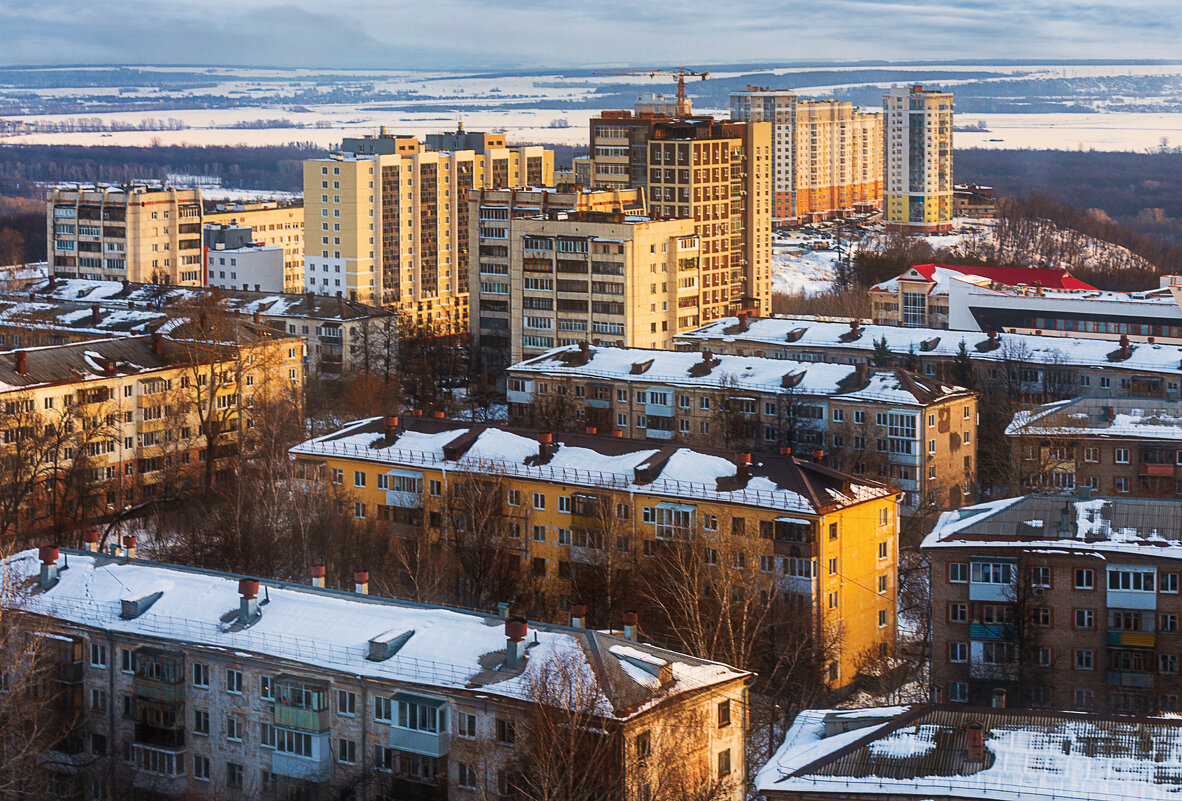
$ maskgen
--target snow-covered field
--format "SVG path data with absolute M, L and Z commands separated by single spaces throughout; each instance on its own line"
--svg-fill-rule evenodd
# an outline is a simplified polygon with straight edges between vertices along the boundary
M 835 276 L 834 267 L 839 255 L 831 240 L 810 236 L 783 237 L 778 235 L 773 237 L 773 291 L 794 294 L 815 295 L 828 291 Z M 813 249 L 821 245 L 824 249 Z

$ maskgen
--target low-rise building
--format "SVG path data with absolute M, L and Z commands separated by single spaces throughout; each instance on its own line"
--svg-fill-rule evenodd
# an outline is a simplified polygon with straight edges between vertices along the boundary
M 954 367 L 963 343 L 967 360 L 975 372 L 976 387 L 1003 384 L 1014 394 L 1041 399 L 1099 392 L 1118 397 L 1178 398 L 1182 373 L 1182 345 L 1163 343 L 1152 337 L 1136 342 L 1124 334 L 1119 341 L 1028 334 L 958 331 L 832 322 L 822 318 L 742 318 L 730 317 L 675 336 L 677 349 L 697 351 L 707 347 L 711 352 L 821 362 L 909 365 L 915 372 L 953 383 Z
M 976 267 L 925 264 L 914 265 L 901 275 L 870 287 L 874 324 L 970 331 L 991 331 L 1065 337 L 1118 339 L 1122 336 L 1142 336 L 1182 345 L 1182 308 L 1170 291 L 1171 276 L 1162 277 L 1159 289 L 1126 293 L 1099 290 L 1061 270 L 1005 267 Z
M 1012 442 L 1013 461 L 1025 486 L 1038 489 L 1069 490 L 1079 486 L 1108 494 L 1144 497 L 1175 497 L 1182 494 L 1182 409 L 1177 402 L 1089 396 L 1052 403 L 1017 413 L 1005 432 Z
M 532 587 L 567 606 L 571 599 L 597 590 L 579 583 L 585 576 L 596 582 L 602 568 L 643 572 L 646 563 L 690 545 L 691 553 L 705 553 L 700 569 L 742 576 L 768 593 L 784 594 L 804 605 L 818 631 L 835 636 L 826 678 L 834 688 L 847 686 L 856 676 L 859 656 L 869 649 L 893 650 L 896 630 L 897 492 L 882 485 L 788 456 L 739 454 L 718 449 L 690 448 L 595 435 L 549 433 L 419 417 L 364 420 L 291 448 L 299 469 L 333 483 L 353 505 L 355 518 L 385 520 L 394 536 L 410 537 L 424 531 L 429 542 L 454 542 L 458 532 L 489 520 L 479 533 L 507 552 L 510 572 L 529 577 Z
M 953 218 L 962 218 L 989 219 L 996 217 L 997 207 L 997 201 L 994 188 L 971 183 L 954 184 L 953 193 Z
M 1135 798 L 1165 801 L 1175 795 L 1176 772 L 1164 769 L 1162 754 L 1171 753 L 1182 745 L 1182 722 L 1177 718 L 1138 718 L 1088 714 L 937 704 L 856 709 L 811 709 L 798 714 L 776 754 L 757 772 L 756 790 L 769 801 L 897 801 L 931 799 L 942 801 L 1023 801 L 1043 798 L 1064 801 L 1122 801 Z
M 205 266 L 206 271 L 205 282 L 208 286 L 224 289 L 238 289 L 268 292 L 281 292 L 285 290 L 284 250 L 280 247 L 264 245 L 254 240 L 251 227 L 231 225 L 207 225 L 204 230 Z
M 626 437 L 767 451 L 785 450 L 821 459 L 836 469 L 876 478 L 903 491 L 904 513 L 954 508 L 975 497 L 977 411 L 976 393 L 898 369 L 785 361 L 771 358 L 582 345 L 563 348 L 514 364 L 507 372 L 510 422 L 525 424 L 576 427 L 591 426 L 603 434 L 619 433 Z
M 0 300 L 0 347 L 25 347 L 151 333 L 175 318 L 187 316 L 205 293 L 199 289 L 98 281 L 49 279 L 24 283 L 21 294 Z M 216 289 L 224 309 L 304 339 L 307 370 L 336 376 L 354 370 L 386 374 L 395 370 L 398 348 L 398 316 L 392 311 L 351 300 L 308 293 L 292 294 Z
M 303 200 L 281 200 L 223 204 L 219 203 L 207 208 L 204 215 L 204 224 L 241 225 L 250 227 L 255 240 L 266 246 L 281 247 L 284 254 L 284 280 L 283 291 L 298 293 L 303 291 L 304 247 L 303 224 Z
M 997 690 L 1005 690 L 1012 706 L 1141 714 L 1178 711 L 1182 691 L 1179 574 L 1182 569 L 1182 541 L 1178 534 L 1182 503 L 1177 500 L 1093 496 L 1084 488 L 1079 495 L 1031 495 L 994 501 L 945 513 L 921 545 L 931 570 L 931 700 L 985 705 Z
M 49 547 L 16 554 L 3 561 L 6 576 L 34 590 L 18 604 L 5 594 L 6 612 L 79 652 L 68 673 L 86 707 L 79 724 L 83 756 L 49 751 L 53 770 L 72 776 L 95 797 L 106 797 L 118 788 L 157 797 L 349 797 L 466 801 L 508 795 L 540 756 L 582 743 L 597 773 L 586 781 L 609 797 L 632 801 L 694 796 L 700 786 L 721 787 L 715 798 L 742 800 L 745 774 L 746 686 L 750 673 L 638 642 L 634 627 L 623 634 L 546 624 L 368 595 L 368 574 L 360 571 L 346 590 L 327 589 L 322 575 L 309 586 L 139 560 L 126 549 L 109 554 Z

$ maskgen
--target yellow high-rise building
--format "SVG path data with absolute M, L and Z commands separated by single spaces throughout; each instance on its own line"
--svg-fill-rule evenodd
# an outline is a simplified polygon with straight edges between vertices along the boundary
M 553 182 L 553 151 L 541 147 L 487 148 L 483 151 L 425 151 L 415 138 L 384 134 L 348 142 L 353 152 L 335 153 L 326 158 L 304 162 L 305 236 L 305 291 L 345 297 L 389 307 L 404 313 L 409 322 L 430 326 L 444 332 L 462 332 L 468 329 L 468 190 L 548 185 Z
M 950 231 L 953 206 L 953 93 L 914 87 L 892 88 L 884 97 L 884 220 L 891 229 L 919 232 Z

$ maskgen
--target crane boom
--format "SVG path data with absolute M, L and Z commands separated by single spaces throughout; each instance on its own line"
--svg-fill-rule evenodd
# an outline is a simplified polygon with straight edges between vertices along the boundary
M 654 77 L 658 75 L 677 77 L 677 116 L 688 116 L 690 111 L 685 92 L 685 76 L 697 77 L 704 81 L 709 77 L 709 73 L 705 71 L 698 72 L 689 70 L 683 66 L 675 69 L 629 69 L 595 70 L 594 75 L 633 75 Z

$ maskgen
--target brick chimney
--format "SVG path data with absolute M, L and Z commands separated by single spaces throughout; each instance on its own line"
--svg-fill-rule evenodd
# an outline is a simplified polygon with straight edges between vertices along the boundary
M 252 319 L 255 324 L 260 324 L 261 320 L 261 314 L 259 310 L 255 309 L 252 315 Z
M 123 555 L 125 558 L 132 559 L 136 558 L 136 551 L 137 539 L 135 535 L 126 535 L 122 538 L 123 550 Z
M 22 376 L 27 374 L 27 351 L 19 350 L 14 353 L 15 359 L 15 372 Z
M 980 763 L 984 762 L 984 725 L 978 722 L 973 722 L 968 724 L 966 731 L 966 754 L 965 761 L 969 763 Z
M 152 346 L 155 356 L 159 357 L 163 357 L 162 336 L 159 332 L 153 332 L 151 336 Z
M 100 305 L 96 303 L 91 305 L 91 321 L 93 325 L 98 325 L 101 321 L 101 310 Z
M 355 592 L 359 594 L 369 594 L 369 575 L 368 571 L 355 571 L 354 575 L 355 587 Z
M 56 585 L 58 581 L 58 570 L 57 562 L 60 552 L 57 546 L 44 546 L 39 549 L 39 558 L 41 562 L 39 584 L 40 589 L 47 590 Z
M 855 366 L 856 381 L 860 384 L 862 384 L 866 382 L 868 378 L 868 365 L 864 363 L 860 363 Z
M 585 340 L 579 342 L 580 364 L 587 364 L 590 359 L 590 344 Z
M 504 666 L 508 669 L 515 669 L 520 666 L 526 655 L 526 648 L 525 641 L 528 631 L 527 621 L 522 617 L 507 618 L 505 623 L 506 647 Z
M 1128 359 L 1131 355 L 1132 351 L 1129 338 L 1126 334 L 1122 334 L 1119 341 L 1119 355 L 1122 360 Z
M 312 566 L 310 570 L 312 586 L 320 588 L 325 587 L 326 570 L 326 566 L 322 564 Z
M 99 542 L 99 535 L 97 531 L 93 530 L 88 530 L 83 534 L 84 549 L 92 553 L 97 553 Z
M 588 608 L 586 604 L 571 604 L 571 626 L 577 629 L 581 629 L 585 628 Z
M 739 332 L 747 332 L 749 328 L 748 319 L 748 312 L 740 312 L 738 316 Z
M 639 619 L 637 611 L 625 611 L 622 615 L 624 638 L 633 641 L 638 641 L 638 623 Z
M 239 623 L 246 625 L 254 621 L 260 614 L 257 597 L 260 585 L 257 579 L 239 579 L 240 606 L 238 618 Z

